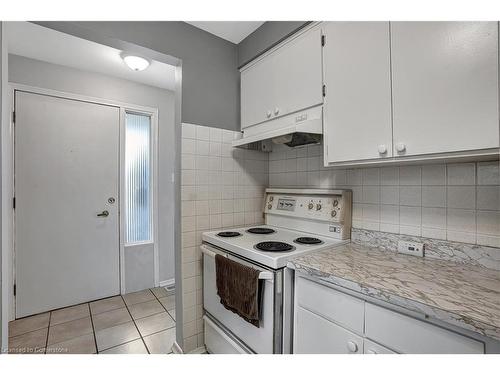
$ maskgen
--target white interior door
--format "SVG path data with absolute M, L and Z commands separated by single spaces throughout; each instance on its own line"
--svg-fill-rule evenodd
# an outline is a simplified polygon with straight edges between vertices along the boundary
M 16 318 L 70 305 L 118 294 L 120 290 L 119 265 L 119 136 L 120 108 L 45 95 L 16 91 L 15 96 L 16 121 L 15 126 L 15 275 L 17 291 L 16 298 Z M 114 198 L 114 203 L 107 202 L 109 198 Z M 106 212 L 108 216 L 97 216 Z

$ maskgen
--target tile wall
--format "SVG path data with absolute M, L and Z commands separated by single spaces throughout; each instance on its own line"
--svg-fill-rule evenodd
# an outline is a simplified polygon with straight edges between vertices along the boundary
M 304 186 L 318 188 L 348 188 L 353 190 L 353 227 L 358 228 L 491 246 L 500 247 L 500 181 L 498 161 L 488 162 L 449 164 L 432 164 L 409 166 L 396 166 L 348 169 L 323 168 L 322 146 L 313 145 L 298 149 L 291 149 L 285 146 L 275 147 L 269 155 L 269 184 L 273 187 L 287 187 Z
M 264 222 L 262 213 L 264 190 L 268 184 L 268 153 L 234 148 L 230 144 L 238 132 L 187 124 L 182 124 L 182 159 L 181 166 L 182 172 L 181 191 L 182 241 L 183 314 L 184 351 L 188 352 L 203 345 L 202 296 L 202 268 L 200 246 L 202 232 L 235 226 L 251 225 Z

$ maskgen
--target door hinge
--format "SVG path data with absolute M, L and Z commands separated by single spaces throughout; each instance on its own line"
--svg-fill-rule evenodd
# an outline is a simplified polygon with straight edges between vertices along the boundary
M 14 284 L 13 287 L 13 293 L 15 297 L 16 295 L 16 290 L 17 292 L 16 284 Z
M 326 42 L 326 35 L 321 35 L 321 46 L 325 46 Z
M 12 122 L 15 123 L 16 121 L 16 113 L 14 110 L 12 113 Z
M 326 85 L 324 84 L 323 83 L 322 92 L 323 97 L 326 97 Z
M 17 208 L 16 207 L 16 199 L 17 198 L 13 197 L 13 209 Z

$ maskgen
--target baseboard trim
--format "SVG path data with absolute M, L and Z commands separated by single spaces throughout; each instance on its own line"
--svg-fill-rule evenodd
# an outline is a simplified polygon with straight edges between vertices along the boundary
M 162 287 L 166 287 L 170 289 L 171 288 L 175 287 L 175 280 L 173 277 L 172 279 L 164 280 L 165 281 L 160 281 L 159 286 Z

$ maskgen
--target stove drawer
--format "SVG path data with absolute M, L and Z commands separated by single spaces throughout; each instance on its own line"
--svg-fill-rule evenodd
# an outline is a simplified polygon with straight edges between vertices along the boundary
M 208 352 L 212 354 L 249 354 L 249 352 L 230 337 L 219 327 L 209 318 L 205 316 L 204 319 L 204 331 L 205 345 Z
M 364 319 L 364 301 L 307 279 L 297 276 L 295 286 L 296 303 L 301 306 L 348 329 L 363 335 Z

